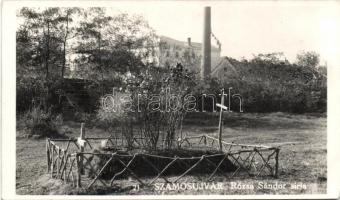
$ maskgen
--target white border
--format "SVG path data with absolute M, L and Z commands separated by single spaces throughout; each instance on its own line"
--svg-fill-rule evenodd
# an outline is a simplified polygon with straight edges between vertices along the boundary
M 89 1 L 63 1 L 59 2 L 53 1 L 4 1 L 2 4 L 2 64 L 1 84 L 2 100 L 1 126 L 2 130 L 1 141 L 2 145 L 1 150 L 2 158 L 1 162 L 2 166 L 1 173 L 1 197 L 4 199 L 94 199 L 179 199 L 183 198 L 188 199 L 268 199 L 272 198 L 279 199 L 304 199 L 309 198 L 313 199 L 330 198 L 339 198 L 340 184 L 340 178 L 339 174 L 340 164 L 340 157 L 339 153 L 340 141 L 340 125 L 339 121 L 340 111 L 340 106 L 336 105 L 340 97 L 340 83 L 339 79 L 340 71 L 340 63 L 337 67 L 329 66 L 328 71 L 328 139 L 327 137 L 328 145 L 327 157 L 328 171 L 327 194 L 323 195 L 247 195 L 243 196 L 239 195 L 231 195 L 227 196 L 221 195 L 203 195 L 199 196 L 189 195 L 177 195 L 159 196 L 155 195 L 141 196 L 126 196 L 128 195 L 120 196 L 56 196 L 16 195 L 15 183 L 16 157 L 16 132 L 15 94 L 16 90 L 15 85 L 16 76 L 15 63 L 15 53 L 16 9 L 25 6 L 109 6 L 118 1 L 101 1 L 97 2 Z M 194 2 L 175 1 L 171 2 L 161 2 L 164 3 L 196 3 Z M 210 5 L 218 2 L 206 1 L 206 4 Z M 334 46 L 339 48 L 340 44 L 335 43 Z M 146 1 L 146 3 L 155 3 L 155 1 Z M 251 3 L 242 1 L 242 3 Z M 340 54 L 338 60 L 340 62 Z

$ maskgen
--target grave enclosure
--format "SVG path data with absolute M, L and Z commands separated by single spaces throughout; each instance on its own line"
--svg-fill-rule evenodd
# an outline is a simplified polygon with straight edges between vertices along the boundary
M 148 138 L 136 137 L 133 138 L 132 150 L 127 148 L 127 141 L 121 137 L 85 137 L 85 124 L 82 123 L 80 137 L 67 139 L 46 139 L 47 170 L 51 177 L 63 180 L 66 183 L 70 183 L 75 187 L 88 189 L 95 185 L 100 185 L 105 187 L 109 187 L 117 183 L 121 180 L 130 179 L 141 185 L 151 185 L 156 182 L 162 182 L 171 183 L 180 182 L 185 176 L 190 175 L 197 176 L 203 181 L 212 181 L 217 177 L 222 177 L 226 180 L 233 178 L 242 177 L 246 176 L 255 178 L 261 176 L 269 176 L 278 177 L 279 173 L 279 148 L 260 145 L 253 145 L 229 143 L 207 135 L 195 136 L 187 136 L 173 141 L 176 145 L 171 149 L 166 149 L 163 145 L 163 141 L 160 141 L 157 150 L 146 150 L 142 148 L 142 141 Z M 99 150 L 94 146 L 100 146 L 103 147 Z
M 109 187 L 121 180 L 133 178 L 138 184 L 145 185 L 151 185 L 156 182 L 162 182 L 171 183 L 180 182 L 185 176 L 190 175 L 200 178 L 201 181 L 211 181 L 218 177 L 223 177 L 227 181 L 234 177 L 247 176 L 255 178 L 259 176 L 269 176 L 278 177 L 279 173 L 279 148 L 260 145 L 255 145 L 228 143 L 222 140 L 223 124 L 222 118 L 224 110 L 229 110 L 224 105 L 224 91 L 222 88 L 222 93 L 221 104 L 216 105 L 220 107 L 219 128 L 219 138 L 215 138 L 208 135 L 190 136 L 180 137 L 171 141 L 173 145 L 169 149 L 169 146 L 163 144 L 167 141 L 163 139 L 157 141 L 156 149 L 146 149 L 143 144 L 151 138 L 141 137 L 133 137 L 128 140 L 124 139 L 123 134 L 119 137 L 114 136 L 106 137 L 86 137 L 85 132 L 85 124 L 81 123 L 80 138 L 60 139 L 46 139 L 47 170 L 50 174 L 52 178 L 57 178 L 62 179 L 65 183 L 69 182 L 78 188 L 84 188 L 88 189 L 96 184 L 100 184 L 105 187 Z

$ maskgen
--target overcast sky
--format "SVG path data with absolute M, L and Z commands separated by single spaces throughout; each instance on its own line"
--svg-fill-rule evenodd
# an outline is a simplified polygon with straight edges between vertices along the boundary
M 109 5 L 113 7 L 113 13 L 117 11 L 122 12 L 134 13 L 143 15 L 150 25 L 155 29 L 158 34 L 165 35 L 179 40 L 186 41 L 187 37 L 191 37 L 193 42 L 201 42 L 202 38 L 203 16 L 203 6 L 211 6 L 212 14 L 212 31 L 218 37 L 222 44 L 222 55 L 238 58 L 244 57 L 251 58 L 252 54 L 276 52 L 283 52 L 290 61 L 294 61 L 297 53 L 303 51 L 315 51 L 321 54 L 322 62 L 326 61 L 330 64 L 338 64 L 339 47 L 340 25 L 340 1 L 255 1 L 204 1 L 194 2 L 182 1 L 168 2 L 146 1 L 137 2 L 133 1 L 124 2 L 120 1 L 114 1 Z

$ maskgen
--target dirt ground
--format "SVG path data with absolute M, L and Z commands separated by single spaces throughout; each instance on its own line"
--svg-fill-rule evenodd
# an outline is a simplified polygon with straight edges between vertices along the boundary
M 326 193 L 327 175 L 327 120 L 326 116 L 316 115 L 297 115 L 282 113 L 258 114 L 234 113 L 226 113 L 224 120 L 223 140 L 230 142 L 252 144 L 262 144 L 274 146 L 283 145 L 280 154 L 280 176 L 278 179 L 270 178 L 259 178 L 239 177 L 227 180 L 221 177 L 216 179 L 216 184 L 223 184 L 223 189 L 216 190 L 214 189 L 196 190 L 194 191 L 189 189 L 171 190 L 171 186 L 165 189 L 160 186 L 136 188 L 133 182 L 129 180 L 123 180 L 114 187 L 109 190 L 104 190 L 86 191 L 87 194 L 109 194 L 113 195 L 138 194 L 219 194 L 319 194 Z M 46 174 L 46 170 L 45 139 L 26 138 L 23 130 L 18 126 L 17 131 L 16 166 L 16 186 L 17 194 L 85 194 L 85 191 L 76 191 L 69 185 L 64 185 L 60 181 L 51 179 Z M 197 113 L 188 116 L 184 124 L 183 133 L 187 135 L 195 135 L 208 134 L 216 137 L 218 133 L 218 117 L 217 113 Z M 68 136 L 78 138 L 81 124 L 67 120 L 61 128 L 67 132 Z M 92 137 L 108 136 L 109 134 L 102 129 L 93 126 L 87 128 L 87 136 Z M 283 189 L 270 189 L 262 187 L 265 184 L 269 185 L 282 184 L 287 184 Z M 188 176 L 183 179 L 188 183 L 200 183 L 199 177 Z

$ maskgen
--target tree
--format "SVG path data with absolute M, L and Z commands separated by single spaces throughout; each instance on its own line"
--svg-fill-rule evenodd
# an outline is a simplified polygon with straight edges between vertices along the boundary
M 296 60 L 296 64 L 305 67 L 309 67 L 314 69 L 319 65 L 320 59 L 320 55 L 317 53 L 313 51 L 309 51 L 307 52 L 303 52 L 297 55 Z
M 59 27 L 60 29 L 62 34 L 61 35 L 63 47 L 62 53 L 63 51 L 63 62 L 61 70 L 61 77 L 64 77 L 65 73 L 67 56 L 67 44 L 68 40 L 70 40 L 76 37 L 78 33 L 77 31 L 76 33 L 76 27 L 71 25 L 71 24 L 73 21 L 73 15 L 78 14 L 81 12 L 81 9 L 77 8 L 62 8 L 61 11 L 60 21 L 62 22 Z
M 35 80 L 42 84 L 38 84 L 44 92 L 37 92 L 45 95 L 45 99 L 48 99 L 52 91 L 57 88 L 59 83 L 63 81 L 68 63 L 74 62 L 79 65 L 74 72 L 82 78 L 92 80 L 101 85 L 101 95 L 104 91 L 104 83 L 114 81 L 123 82 L 127 74 L 137 74 L 140 69 L 153 62 L 154 58 L 154 52 L 157 46 L 157 37 L 155 33 L 149 26 L 146 21 L 138 16 L 130 16 L 126 14 L 121 14 L 113 16 L 109 16 L 103 8 L 93 8 L 83 9 L 68 7 L 70 8 L 49 7 L 51 8 L 30 8 L 24 7 L 18 13 L 18 17 L 23 18 L 22 23 L 17 31 L 17 78 L 17 82 L 20 87 L 28 87 L 24 84 Z M 24 90 L 28 91 L 29 87 Z
M 75 26 L 70 22 L 73 22 L 73 15 L 79 12 L 80 9 L 76 8 L 50 8 L 42 10 L 30 8 L 24 8 L 20 10 L 19 17 L 23 17 L 24 21 L 17 32 L 17 40 L 20 45 L 29 44 L 33 47 L 24 49 L 17 49 L 20 59 L 21 51 L 26 51 L 31 48 L 30 54 L 32 54 L 31 58 L 26 57 L 26 60 L 21 60 L 20 64 L 34 60 L 36 62 L 30 64 L 40 64 L 40 66 L 44 66 L 44 73 L 47 80 L 51 75 L 63 78 L 66 64 L 66 56 L 68 49 L 66 48 L 68 40 L 73 38 L 75 34 Z
M 84 18 L 79 29 L 81 35 L 76 48 L 77 56 L 76 63 L 77 61 L 79 67 L 77 71 L 87 78 L 95 81 L 100 85 L 102 95 L 104 91 L 104 82 L 108 82 L 123 79 L 126 74 L 138 74 L 139 70 L 152 60 L 153 52 L 157 46 L 156 41 L 156 36 L 154 32 L 144 20 L 139 17 L 122 14 L 111 16 L 107 15 L 105 9 L 101 8 L 91 8 L 84 11 Z
M 34 85 L 39 86 L 39 92 L 35 92 L 36 94 L 40 94 L 41 103 L 45 105 L 46 108 L 50 106 L 45 103 L 52 103 L 48 101 L 55 99 L 52 95 L 52 90 L 56 89 L 59 82 L 63 80 L 66 63 L 67 50 L 67 42 L 74 33 L 74 29 L 71 25 L 73 15 L 79 9 L 75 8 L 55 8 L 53 7 L 44 9 L 36 8 L 29 8 L 25 7 L 19 11 L 18 16 L 24 20 L 17 31 L 17 87 L 22 88 L 26 91 L 31 90 L 31 85 L 26 85 L 35 81 Z M 22 98 L 26 98 L 24 94 Z M 38 98 L 32 96 L 30 98 Z

